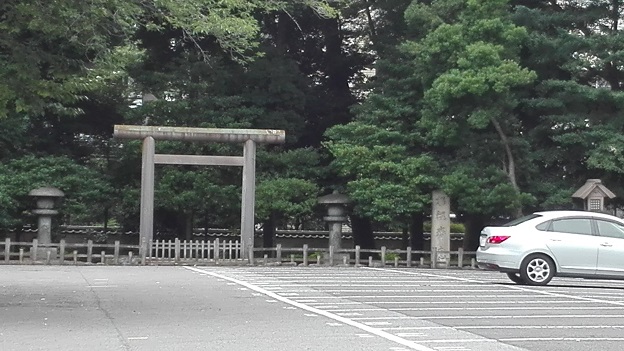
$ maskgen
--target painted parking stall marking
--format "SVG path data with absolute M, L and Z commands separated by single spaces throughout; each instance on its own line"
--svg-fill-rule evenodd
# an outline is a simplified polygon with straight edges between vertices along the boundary
M 418 287 L 429 286 L 429 291 L 432 285 L 442 285 L 465 286 L 463 282 L 457 283 L 444 277 L 437 279 L 423 278 L 412 280 L 408 277 L 398 280 L 396 274 L 369 272 L 357 269 L 350 269 L 346 271 L 332 269 L 328 271 L 315 269 L 286 268 L 268 269 L 253 267 L 254 268 L 232 270 L 225 273 L 221 270 L 214 274 L 225 279 L 231 279 L 257 292 L 261 291 L 273 298 L 280 297 L 279 301 L 291 304 L 308 311 L 314 309 L 316 315 L 334 319 L 341 317 L 348 324 L 357 323 L 359 328 L 366 327 L 366 335 L 383 336 L 391 341 L 396 341 L 413 349 L 415 344 L 432 351 L 442 348 L 465 350 L 495 351 L 520 350 L 516 347 L 474 334 L 468 331 L 451 328 L 442 328 L 438 325 L 424 319 L 407 321 L 402 319 L 406 315 L 383 308 L 367 305 L 378 301 L 373 298 L 379 294 L 377 290 L 393 290 L 389 286 L 404 287 L 409 284 Z M 355 307 L 378 311 L 384 316 L 384 320 L 357 320 L 362 313 L 355 311 L 356 315 L 343 315 L 331 312 L 334 310 Z M 328 294 L 324 289 L 335 290 L 336 287 L 348 294 L 347 298 L 337 295 Z M 398 327 L 403 328 L 421 328 L 417 331 L 409 329 L 393 330 Z M 362 294 L 361 290 L 371 290 L 372 294 Z M 296 291 L 299 296 L 283 296 Z M 269 287 L 281 287 L 282 289 L 264 289 Z M 470 347 L 466 345 L 466 340 L 470 340 Z M 352 296 L 360 296 L 359 301 Z M 379 288 L 372 290 L 371 286 Z M 395 284 L 400 280 L 402 284 Z
M 549 350 L 562 351 L 596 349 L 619 351 L 624 349 L 624 342 L 621 334 L 624 323 L 624 281 L 597 281 L 581 279 L 556 278 L 546 287 L 513 286 L 503 274 L 471 270 L 450 270 L 375 268 L 273 268 L 255 267 L 248 270 L 238 270 L 233 276 L 251 283 L 269 283 L 282 287 L 281 293 L 298 292 L 291 299 L 358 322 L 389 322 L 389 325 L 379 325 L 371 327 L 394 334 L 416 332 L 424 333 L 401 337 L 436 350 L 440 347 L 457 348 L 470 348 L 474 350 L 502 350 L 501 345 L 531 350 Z M 362 315 L 347 315 L 355 312 Z
M 406 339 L 401 338 L 395 335 L 379 330 L 358 322 L 321 310 L 315 308 L 289 299 L 278 295 L 272 292 L 244 281 L 201 269 L 193 267 L 184 267 L 184 268 L 198 272 L 202 272 L 241 285 L 258 292 L 272 297 L 280 301 L 310 312 L 327 317 L 370 333 L 384 338 L 388 340 L 408 347 L 413 350 L 428 351 L 432 351 L 433 349 Z

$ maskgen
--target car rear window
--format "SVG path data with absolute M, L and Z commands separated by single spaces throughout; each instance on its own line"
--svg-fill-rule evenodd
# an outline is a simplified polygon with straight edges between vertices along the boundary
M 542 216 L 538 214 L 531 214 L 521 217 L 520 217 L 502 225 L 502 226 L 507 227 L 515 226 L 532 219 L 537 218 Z

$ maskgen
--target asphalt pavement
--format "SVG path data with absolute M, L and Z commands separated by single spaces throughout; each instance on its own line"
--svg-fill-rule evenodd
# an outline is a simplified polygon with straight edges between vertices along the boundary
M 270 351 L 325 350 L 400 351 L 404 350 L 439 351 L 503 351 L 524 350 L 547 351 L 624 350 L 624 281 L 555 278 L 547 287 L 530 287 L 511 284 L 503 274 L 471 270 L 441 270 L 406 268 L 288 267 L 254 267 L 8 266 L 0 266 L 0 350 L 237 350 Z

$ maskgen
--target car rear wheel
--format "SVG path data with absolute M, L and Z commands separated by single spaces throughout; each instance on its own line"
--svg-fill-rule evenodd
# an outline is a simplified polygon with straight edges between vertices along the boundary
M 526 283 L 518 273 L 507 273 L 508 278 L 512 281 L 517 284 L 521 284 L 522 285 L 526 284 Z
M 537 254 L 526 257 L 521 266 L 520 276 L 528 285 L 547 285 L 555 275 L 555 266 L 553 261 L 548 256 L 541 254 Z

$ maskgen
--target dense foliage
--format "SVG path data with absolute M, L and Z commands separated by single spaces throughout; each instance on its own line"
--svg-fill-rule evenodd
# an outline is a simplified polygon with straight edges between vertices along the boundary
M 352 223 L 358 242 L 371 244 L 372 228 L 408 231 L 416 248 L 430 209 L 431 190 L 442 189 L 451 196 L 453 210 L 469 231 L 466 247 L 474 246 L 474 233 L 492 219 L 514 217 L 537 209 L 572 208 L 571 194 L 589 178 L 599 178 L 619 196 L 624 196 L 624 114 L 622 5 L 614 1 L 437 0 L 325 1 L 321 0 L 123 1 L 91 1 L 63 0 L 52 2 L 7 0 L 0 8 L 0 228 L 18 226 L 33 219 L 27 214 L 34 202 L 26 195 L 34 188 L 46 185 L 59 187 L 67 195 L 62 207 L 62 221 L 75 224 L 116 224 L 135 229 L 139 221 L 140 143 L 112 140 L 113 124 L 131 124 L 231 128 L 286 129 L 287 141 L 283 146 L 259 146 L 256 221 L 265 229 L 265 245 L 270 245 L 275 227 L 313 228 L 322 225 L 323 208 L 315 202 L 318 197 L 337 189 L 352 197 Z M 237 228 L 240 214 L 240 169 L 225 167 L 158 166 L 156 186 L 156 226 L 187 236 L 193 226 Z M 241 155 L 241 145 L 157 142 L 157 153 Z

